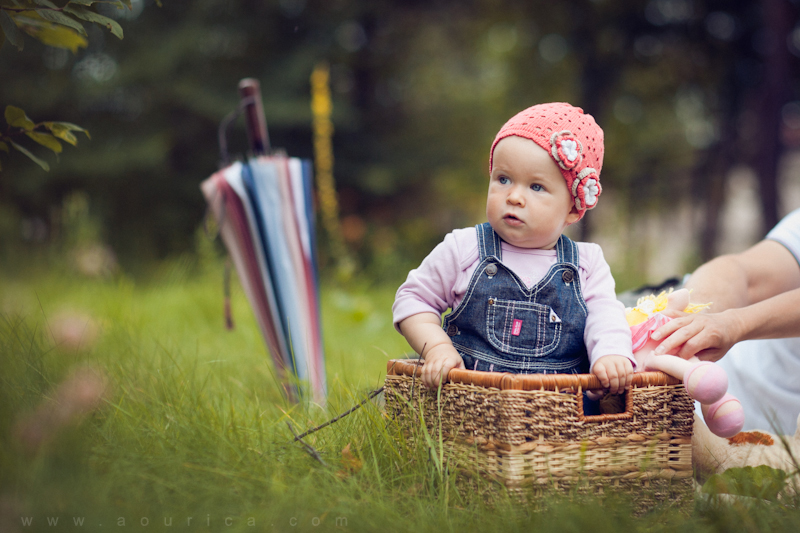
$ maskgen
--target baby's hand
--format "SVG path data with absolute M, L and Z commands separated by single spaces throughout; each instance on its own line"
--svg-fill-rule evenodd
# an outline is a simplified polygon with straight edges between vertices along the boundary
M 422 381 L 428 388 L 435 389 L 445 381 L 450 370 L 454 368 L 465 368 L 462 358 L 451 344 L 442 344 L 432 348 L 426 353 L 422 373 Z
M 593 367 L 592 372 L 600 381 L 603 387 L 609 390 L 610 393 L 620 394 L 629 388 L 632 382 L 633 368 L 630 359 L 619 355 L 606 355 L 597 360 Z

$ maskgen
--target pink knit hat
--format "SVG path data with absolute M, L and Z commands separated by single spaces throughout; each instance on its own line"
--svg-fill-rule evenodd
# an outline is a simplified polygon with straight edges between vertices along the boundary
M 493 152 L 499 141 L 508 136 L 519 136 L 533 141 L 548 152 L 559 167 L 565 179 L 581 218 L 587 209 L 594 208 L 602 191 L 599 178 L 604 154 L 604 133 L 591 115 L 585 114 L 583 110 L 566 103 L 549 103 L 532 106 L 512 117 L 499 131 L 492 145 L 490 155 L 490 173 L 492 168 Z

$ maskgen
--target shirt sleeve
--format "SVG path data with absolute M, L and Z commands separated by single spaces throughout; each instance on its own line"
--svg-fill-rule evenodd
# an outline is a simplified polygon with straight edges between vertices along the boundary
M 636 369 L 636 362 L 633 355 L 630 329 L 625 318 L 625 307 L 616 297 L 614 280 L 609 267 L 605 260 L 600 246 L 595 244 L 581 243 L 580 260 L 586 271 L 586 278 L 583 290 L 583 295 L 587 305 L 587 316 L 584 334 L 584 340 L 592 369 L 597 360 L 606 355 L 620 355 L 630 359 L 634 369 Z
M 796 209 L 783 218 L 767 235 L 766 239 L 775 241 L 786 247 L 794 256 L 796 260 L 800 263 L 800 209 Z
M 455 297 L 453 289 L 456 283 L 460 270 L 460 257 L 457 240 L 454 233 L 450 233 L 445 238 L 423 261 L 419 267 L 411 271 L 406 280 L 398 289 L 392 310 L 395 329 L 399 332 L 399 322 L 411 316 L 422 313 L 429 312 L 440 315 L 452 306 Z

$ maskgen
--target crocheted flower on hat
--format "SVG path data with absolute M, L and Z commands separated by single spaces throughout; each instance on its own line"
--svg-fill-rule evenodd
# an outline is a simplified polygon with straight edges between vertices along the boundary
M 584 199 L 587 207 L 592 206 L 597 203 L 597 198 L 600 194 L 599 183 L 594 179 L 589 179 L 584 187 Z
M 553 133 L 550 139 L 551 149 L 552 156 L 562 169 L 567 170 L 575 168 L 582 160 L 583 147 L 579 140 L 568 130 Z
M 596 206 L 598 198 L 602 191 L 596 169 L 591 168 L 584 168 L 577 176 L 573 183 L 572 192 L 575 202 L 576 209 L 591 209 Z

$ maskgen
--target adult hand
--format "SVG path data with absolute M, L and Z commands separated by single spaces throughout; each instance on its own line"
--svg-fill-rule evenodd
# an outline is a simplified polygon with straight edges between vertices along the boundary
M 454 368 L 466 369 L 461 357 L 451 344 L 441 344 L 430 349 L 425 355 L 425 363 L 422 368 L 422 381 L 427 388 L 435 389 L 445 382 L 450 370 Z
M 695 356 L 702 360 L 717 361 L 723 357 L 733 345 L 741 339 L 742 327 L 735 314 L 729 310 L 721 313 L 708 313 L 689 315 L 674 319 L 656 330 L 651 336 L 652 340 L 661 341 L 654 351 L 656 355 L 670 354 L 677 355 L 685 359 Z

